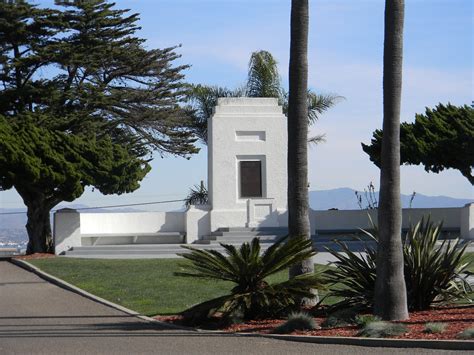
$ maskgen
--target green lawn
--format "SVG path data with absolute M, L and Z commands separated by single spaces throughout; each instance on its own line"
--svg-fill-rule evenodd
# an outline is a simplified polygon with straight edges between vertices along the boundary
M 221 282 L 173 276 L 173 273 L 183 269 L 182 265 L 189 264 L 186 260 L 178 259 L 103 260 L 95 259 L 51 258 L 47 259 L 31 260 L 30 262 L 44 271 L 91 293 L 146 315 L 167 314 L 175 314 L 195 304 L 227 293 L 230 289 L 232 284 L 228 282 Z M 287 279 L 287 272 L 282 272 L 268 279 L 271 282 Z M 317 265 L 318 268 L 325 267 Z
M 32 260 L 30 262 L 46 272 L 77 286 L 91 293 L 146 315 L 167 314 L 175 314 L 195 304 L 227 293 L 231 287 L 232 283 L 180 277 L 174 276 L 174 272 L 183 270 L 183 266 L 190 263 L 183 259 L 161 259 L 115 260 L 56 258 Z M 281 272 L 269 279 L 270 283 L 287 279 L 287 272 Z M 465 260 L 472 262 L 469 270 L 474 273 L 474 253 L 466 253 Z M 324 303 L 331 304 L 335 302 L 337 298 L 327 298 Z M 317 270 L 328 266 L 316 265 Z

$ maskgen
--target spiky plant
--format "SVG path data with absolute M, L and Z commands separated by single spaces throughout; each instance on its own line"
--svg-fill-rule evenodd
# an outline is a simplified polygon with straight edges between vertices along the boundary
M 357 315 L 355 318 L 355 325 L 356 323 L 358 327 L 363 328 L 369 323 L 381 321 L 381 318 L 377 316 L 370 314 L 367 314 L 363 315 Z
M 337 241 L 334 242 L 342 249 L 339 251 L 327 248 L 325 249 L 337 259 L 331 264 L 336 267 L 328 269 L 325 273 L 328 283 L 334 285 L 338 284 L 338 287 L 334 287 L 330 288 L 330 295 L 344 299 L 331 306 L 335 309 L 357 307 L 363 309 L 367 309 L 371 308 L 373 304 L 375 280 L 376 276 L 376 249 L 370 244 L 366 244 L 364 253 L 358 253 L 351 251 L 345 243 Z M 367 234 L 371 241 L 377 241 L 372 234 Z
M 451 302 L 458 299 L 463 299 L 471 303 L 468 293 L 472 292 L 472 287 L 467 280 L 468 270 L 470 263 L 462 261 L 467 244 L 463 246 L 459 240 L 455 242 L 443 241 L 439 246 L 437 242 L 442 227 L 441 223 L 436 224 L 427 219 L 423 218 L 415 225 L 410 227 L 405 239 L 403 248 L 404 256 L 404 275 L 407 288 L 408 306 L 410 310 L 427 310 L 431 305 L 442 302 Z M 362 231 L 375 243 L 367 244 L 363 253 L 352 252 L 344 243 L 335 241 L 342 248 L 342 253 L 326 248 L 337 260 L 332 264 L 336 267 L 325 272 L 329 283 L 334 285 L 340 283 L 340 287 L 330 289 L 331 295 L 344 298 L 343 300 L 332 306 L 338 308 L 358 306 L 370 309 L 373 305 L 376 270 L 376 251 L 378 240 L 378 231 L 372 222 L 372 231 Z
M 461 298 L 471 302 L 468 294 L 472 289 L 466 277 L 462 275 L 470 264 L 462 261 L 467 245 L 461 246 L 461 241 L 452 242 L 444 240 L 440 245 L 436 245 L 442 228 L 442 223 L 431 223 L 429 216 L 408 230 L 403 247 L 404 252 L 405 278 L 407 288 L 409 308 L 413 310 L 423 310 L 429 308 L 432 304 Z
M 471 327 L 466 329 L 460 333 L 459 332 L 458 338 L 460 339 L 469 340 L 474 339 L 474 327 Z
M 361 330 L 358 335 L 363 337 L 376 338 L 382 338 L 399 335 L 406 332 L 407 328 L 404 324 L 398 323 L 393 323 L 382 321 L 373 321 L 375 322 L 370 322 L 364 326 Z
M 287 321 L 281 325 L 274 329 L 274 333 L 279 334 L 288 334 L 293 332 L 297 330 L 312 330 L 317 329 L 317 325 L 313 317 L 307 313 L 303 312 L 296 312 L 290 314 Z
M 447 326 L 447 323 L 435 322 L 429 322 L 425 324 L 425 327 L 423 331 L 425 333 L 435 334 L 436 333 L 442 333 L 446 330 Z
M 204 185 L 204 183 L 202 180 L 200 185 L 196 185 L 190 189 L 190 190 L 185 200 L 185 206 L 188 207 L 194 205 L 204 205 L 208 203 L 208 191 Z
M 315 255 L 312 246 L 311 241 L 301 237 L 289 239 L 285 236 L 262 253 L 259 239 L 255 238 L 249 243 L 245 242 L 237 249 L 234 245 L 220 244 L 225 250 L 225 254 L 214 250 L 201 250 L 188 246 L 182 246 L 192 252 L 179 254 L 192 263 L 191 270 L 175 273 L 179 276 L 228 281 L 234 284 L 230 294 L 215 298 L 192 307 L 183 312 L 184 318 L 190 323 L 197 324 L 206 322 L 218 312 L 222 312 L 224 319 L 229 319 L 238 314 L 244 319 L 251 319 L 285 315 L 299 309 L 299 300 L 305 297 L 314 297 L 310 290 L 322 287 L 321 274 L 307 273 L 283 282 L 270 284 L 266 278 L 276 273 Z

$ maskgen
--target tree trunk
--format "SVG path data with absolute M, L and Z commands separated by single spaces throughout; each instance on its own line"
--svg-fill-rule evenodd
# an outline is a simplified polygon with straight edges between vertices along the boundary
M 310 235 L 308 195 L 308 173 L 307 150 L 308 125 L 307 86 L 308 69 L 307 56 L 309 11 L 308 0 L 292 0 L 291 13 L 291 31 L 289 77 L 288 130 L 288 220 L 290 237 L 304 236 L 309 239 Z M 301 274 L 314 271 L 313 260 L 309 259 L 290 268 L 289 275 L 293 277 Z M 303 300 L 306 305 L 312 304 L 311 300 Z
M 374 313 L 385 320 L 401 320 L 408 319 L 406 287 L 404 277 L 404 267 L 401 234 L 400 170 L 400 114 L 402 79 L 403 39 L 404 9 L 404 0 L 386 0 L 383 75 L 383 102 L 384 110 L 381 160 L 380 193 L 378 213 L 379 240 L 377 258 L 377 273 L 375 289 Z
M 50 220 L 50 211 L 57 203 L 47 199 L 43 193 L 28 191 L 25 189 L 15 187 L 27 207 L 27 221 L 26 228 L 29 239 L 27 247 L 26 254 L 41 253 L 54 253 L 54 248 Z
M 28 254 L 39 253 L 54 253 L 53 248 L 52 235 L 50 221 L 50 210 L 44 206 L 35 203 L 34 206 L 29 205 L 27 214 L 28 218 L 26 226 L 28 234 L 29 240 L 26 253 Z

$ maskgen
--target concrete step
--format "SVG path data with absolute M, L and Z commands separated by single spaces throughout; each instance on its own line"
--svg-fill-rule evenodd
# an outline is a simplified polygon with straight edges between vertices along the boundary
M 256 232 L 261 235 L 268 234 L 281 234 L 283 235 L 288 234 L 288 228 L 286 227 L 258 227 L 254 228 L 242 227 L 222 227 L 224 228 L 220 228 L 215 232 L 242 232 L 247 233 Z
M 254 236 L 237 235 L 233 236 L 229 236 L 225 235 L 226 236 L 209 236 L 205 237 L 197 242 L 199 244 L 217 244 L 221 243 L 228 244 L 239 245 L 245 242 L 250 242 L 253 238 L 258 237 L 261 244 L 268 244 L 266 243 L 272 244 L 279 240 L 281 236 L 274 235 Z

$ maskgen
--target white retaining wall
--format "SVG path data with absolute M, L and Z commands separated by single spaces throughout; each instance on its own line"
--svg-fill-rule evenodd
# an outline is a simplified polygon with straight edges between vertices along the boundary
M 312 231 L 317 230 L 354 230 L 360 228 L 371 228 L 368 215 L 372 218 L 373 222 L 377 223 L 377 210 L 328 210 L 326 211 L 312 211 L 310 219 Z M 467 211 L 473 208 L 473 203 L 471 207 L 455 208 L 414 208 L 402 210 L 402 228 L 407 228 L 412 224 L 416 223 L 424 216 L 431 216 L 431 220 L 436 222 L 443 221 L 443 227 L 449 229 L 460 228 L 461 224 L 461 211 Z
M 190 207 L 187 212 L 151 212 L 129 213 L 80 213 L 74 210 L 64 209 L 55 213 L 54 220 L 55 254 L 59 254 L 75 246 L 81 246 L 81 235 L 121 233 L 132 233 L 178 232 L 186 233 L 186 243 L 192 243 L 210 234 L 215 229 L 211 229 L 210 212 L 210 206 Z M 461 238 L 474 240 L 474 202 L 460 208 L 404 209 L 402 228 L 408 228 L 411 223 L 415 223 L 420 220 L 422 216 L 430 215 L 432 221 L 443 221 L 444 228 L 460 230 Z M 376 223 L 376 211 L 358 210 L 340 210 L 318 211 L 312 210 L 310 215 L 311 229 L 313 234 L 317 231 L 331 231 L 356 230 L 360 228 L 370 228 L 369 220 L 367 214 L 370 213 L 374 222 Z M 282 225 L 287 214 L 282 214 L 279 218 Z M 230 227 L 224 224 L 219 227 Z
M 130 213 L 80 213 L 81 233 L 85 234 L 124 233 L 143 233 L 166 232 L 185 232 L 185 216 L 183 212 L 132 212 Z

